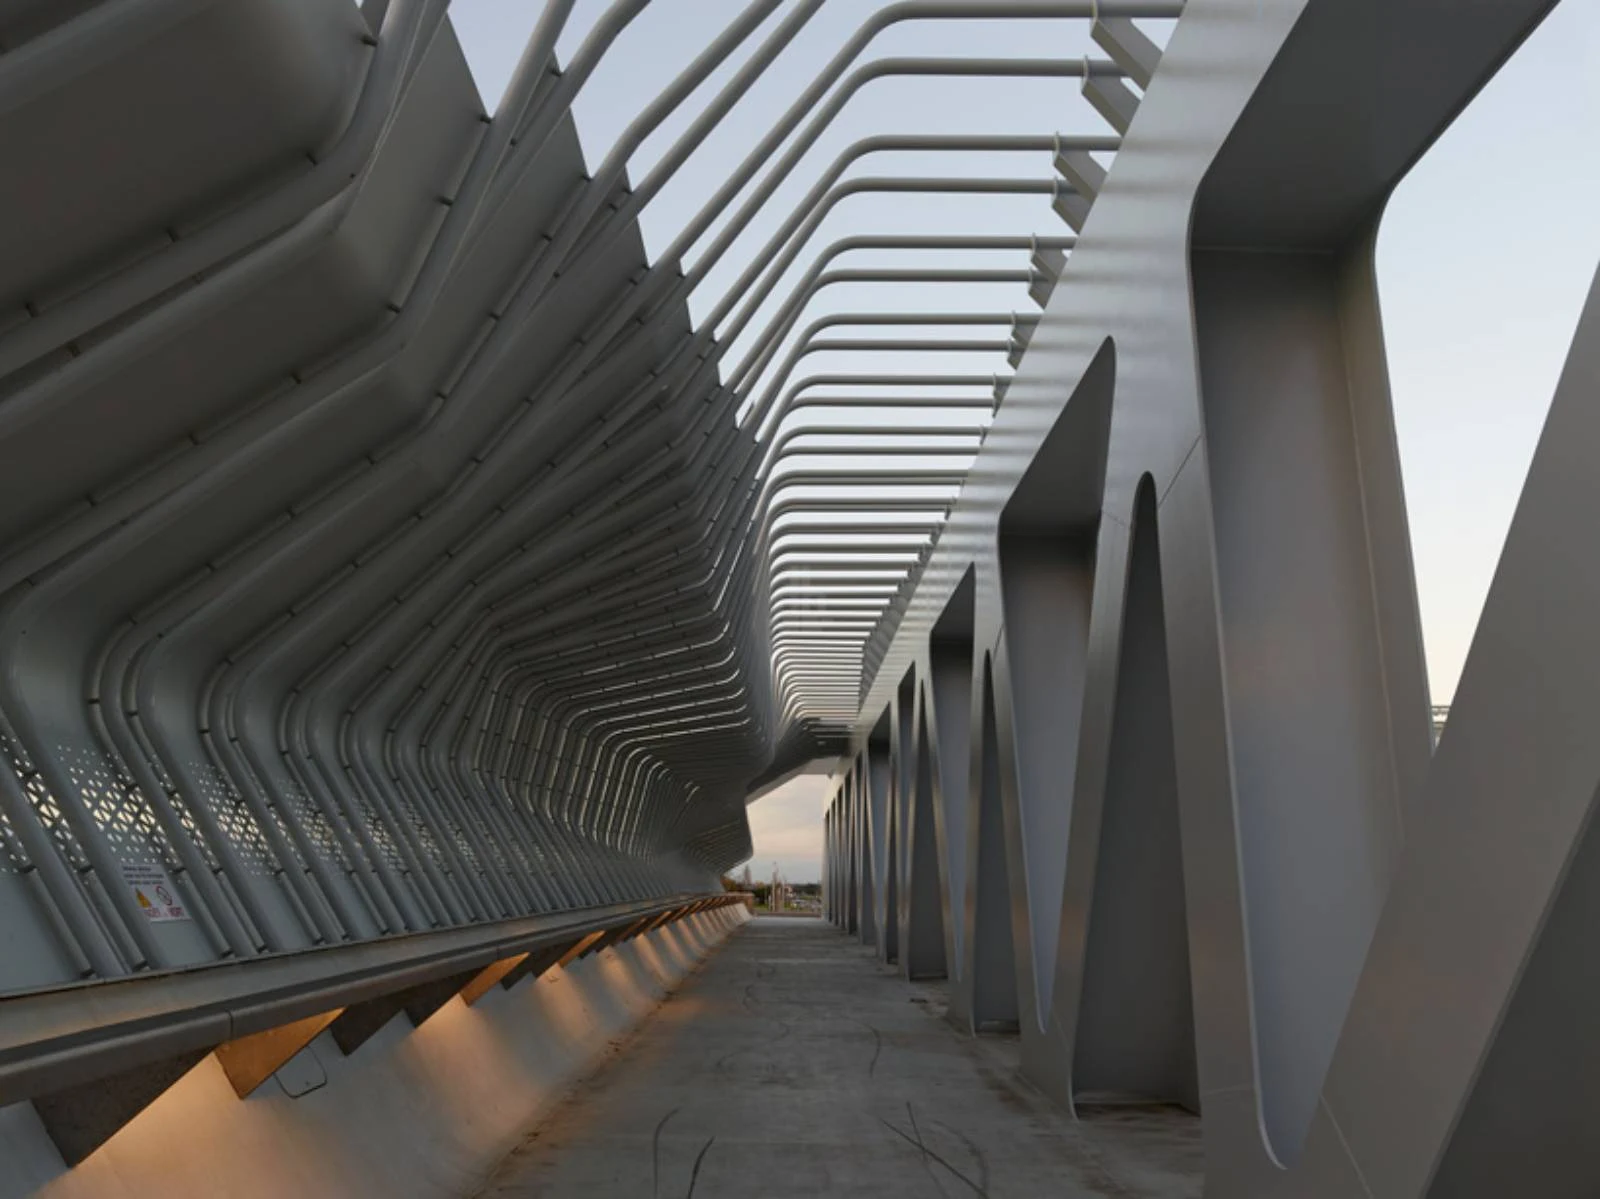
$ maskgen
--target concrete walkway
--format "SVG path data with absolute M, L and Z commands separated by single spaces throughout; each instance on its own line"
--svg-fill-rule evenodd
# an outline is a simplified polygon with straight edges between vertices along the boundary
M 817 1196 L 928 1197 L 1175 1199 L 1201 1195 L 1198 1120 L 1172 1110 L 1133 1108 L 1074 1124 L 1015 1075 L 1014 1041 L 963 1037 L 942 1020 L 941 987 L 906 984 L 852 940 L 818 920 L 766 918 L 740 929 L 596 1074 L 576 1088 L 502 1165 L 482 1194 L 500 1199 L 749 1199 L 810 1199 Z

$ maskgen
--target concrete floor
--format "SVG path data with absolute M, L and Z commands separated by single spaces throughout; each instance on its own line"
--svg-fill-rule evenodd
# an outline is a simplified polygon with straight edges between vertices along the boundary
M 906 984 L 858 944 L 817 919 L 759 918 L 737 932 L 599 1071 L 574 1089 L 497 1171 L 480 1195 L 506 1199 L 730 1199 L 832 1196 L 929 1197 L 1184 1199 L 1201 1195 L 1199 1121 L 1174 1109 L 1108 1106 L 1076 1124 L 1016 1076 L 1014 1040 L 963 1037 L 943 1020 L 942 987 Z

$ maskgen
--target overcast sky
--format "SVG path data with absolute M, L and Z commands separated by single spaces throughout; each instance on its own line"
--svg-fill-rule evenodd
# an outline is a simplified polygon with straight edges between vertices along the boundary
M 1434 702 L 1449 702 L 1600 249 L 1600 0 L 1566 0 L 1401 185 L 1386 216 L 1378 243 L 1380 286 Z M 1101 132 L 1069 81 L 939 80 L 880 80 L 854 99 L 822 143 L 690 303 L 697 320 L 709 310 L 821 168 L 848 142 L 875 131 Z M 728 121 L 643 215 L 648 251 L 658 255 L 818 67 L 848 38 L 871 6 L 858 0 L 831 0 Z M 631 118 L 743 5 L 732 0 L 656 0 L 618 42 L 575 106 L 580 138 L 592 166 Z M 849 230 L 1063 232 L 1040 196 L 903 203 L 901 197 L 851 199 L 818 231 L 817 246 Z M 897 28 L 874 43 L 875 54 L 1034 56 L 1090 53 L 1079 22 L 924 23 Z M 753 872 L 765 878 L 776 863 L 793 882 L 817 878 L 824 780 L 802 778 L 752 806 Z M 494 105 L 539 8 L 533 0 L 454 0 L 453 19 L 488 105 Z M 1049 163 L 1008 156 L 878 156 L 870 173 L 1044 175 Z M 1011 290 L 973 286 L 958 305 L 983 311 L 1025 308 Z M 906 298 L 878 290 L 831 296 L 831 304 L 883 311 L 906 306 Z M 565 62 L 606 3 L 582 0 L 559 50 Z M 669 123 L 629 164 L 639 180 L 684 126 L 680 118 Z M 895 369 L 881 357 L 872 363 L 830 362 L 825 369 Z M 1032 121 L 1052 111 L 1063 115 L 1042 128 Z

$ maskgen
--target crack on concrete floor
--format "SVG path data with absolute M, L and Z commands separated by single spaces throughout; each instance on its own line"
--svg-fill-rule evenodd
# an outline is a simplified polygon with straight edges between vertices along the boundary
M 853 1022 L 868 1030 L 874 1037 L 874 1050 L 868 1065 L 868 1076 L 874 1078 L 883 1047 L 882 1033 L 874 1026 L 866 1021 L 852 1017 Z
M 708 1139 L 695 1158 L 692 1169 L 688 1188 L 685 1199 L 693 1199 L 694 1192 L 698 1181 L 703 1161 L 716 1139 L 715 1134 Z
M 928 1148 L 922 1140 L 907 1133 L 892 1122 L 880 1116 L 879 1121 L 888 1129 L 917 1149 L 926 1158 L 931 1158 L 983 1199 L 988 1199 L 987 1192 L 972 1180 L 946 1160 L 943 1156 Z
M 935 1121 L 933 1126 L 942 1129 L 961 1142 L 974 1159 L 978 1167 L 980 1187 L 987 1192 L 990 1179 L 988 1160 L 981 1147 L 962 1131 L 942 1121 Z
M 921 1150 L 921 1156 L 923 1168 L 928 1177 L 943 1198 L 947 1199 L 947 1194 L 944 1185 L 933 1171 L 929 1154 L 920 1129 L 917 1123 L 913 1106 L 908 1100 L 906 1107 L 913 1133 Z
M 659 1199 L 659 1173 L 660 1139 L 665 1126 L 681 1109 L 675 1106 L 664 1115 L 655 1127 L 652 1139 L 652 1199 Z

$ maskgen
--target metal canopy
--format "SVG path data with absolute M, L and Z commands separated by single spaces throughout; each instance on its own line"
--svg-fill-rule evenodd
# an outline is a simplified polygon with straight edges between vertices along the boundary
M 0 4 L 0 991 L 21 1015 L 0 1027 L 0 1102 L 31 1098 L 68 1156 L 71 1104 L 98 1105 L 102 1138 L 149 1100 L 128 1073 L 156 1092 L 212 1046 L 349 1004 L 354 1045 L 402 1006 L 418 1013 L 516 974 L 725 902 L 716 875 L 751 854 L 745 799 L 817 759 L 838 761 L 824 822 L 826 915 L 913 977 L 947 977 L 950 1018 L 974 1031 L 1015 1030 L 1023 1071 L 1066 1107 L 1106 1094 L 1185 1106 L 1203 1121 L 1208 1195 L 1455 1198 L 1600 1194 L 1600 1160 L 1584 1127 L 1595 1076 L 1593 937 L 1599 579 L 1587 535 L 1600 499 L 1600 291 L 1585 310 L 1443 735 L 1435 749 L 1372 257 L 1387 196 L 1556 0 L 911 0 L 861 8 L 859 25 L 650 257 L 640 221 L 801 40 L 823 0 L 725 5 L 699 54 L 589 163 L 580 151 L 573 104 L 649 0 L 613 0 L 559 70 L 554 56 L 576 0 L 546 0 L 496 111 L 482 106 L 442 0 L 14 0 Z M 1089 125 L 1052 110 L 1027 130 L 871 129 L 824 162 L 853 96 L 905 78 L 991 88 L 1074 79 Z M 880 56 L 879 34 L 914 21 L 999 29 L 1043 19 L 1069 24 L 1097 48 L 1087 56 L 1020 36 L 1013 55 Z M 928 211 L 956 197 L 1039 218 L 927 230 L 860 213 Z M 665 129 L 682 130 L 635 180 L 629 165 Z
M 575 4 L 548 0 L 496 112 L 481 108 L 442 0 L 337 5 L 318 0 L 104 2 L 0 16 L 0 145 L 17 188 L 0 198 L 0 659 L 0 881 L 31 914 L 25 949 L 0 964 L 0 989 L 194 964 L 689 890 L 750 853 L 743 801 L 752 781 L 840 748 L 855 718 L 868 638 L 924 560 L 1119 138 L 1132 61 L 1110 40 L 1110 56 L 873 57 L 877 35 L 901 23 L 1054 18 L 1088 24 L 1179 15 L 1177 3 L 901 3 L 873 10 L 652 262 L 637 221 L 819 13 L 821 1 L 746 3 L 589 168 L 578 150 L 571 104 L 649 0 L 612 2 L 558 72 L 552 55 Z M 821 168 L 811 153 L 860 90 L 891 78 L 1079 79 L 1104 135 L 953 135 L 917 128 L 875 130 Z M 823 218 L 868 195 L 1022 196 L 1058 234 L 872 229 L 817 245 Z M 627 165 L 654 132 L 675 119 L 683 131 L 635 182 Z M 97 114 L 131 93 L 150 98 L 110 139 Z M 1012 302 L 976 313 L 966 296 L 975 284 L 1009 287 Z M 904 153 L 937 154 L 950 175 L 895 172 Z M 783 182 L 819 170 L 802 205 L 778 212 Z M 859 302 L 862 286 L 917 298 L 903 312 Z M 152 920 L 147 889 L 160 885 L 182 917 Z M 871 360 L 878 368 L 799 374 L 803 364 Z M 958 173 L 988 153 L 1016 166 Z M 718 265 L 734 264 L 732 284 L 707 294 Z

